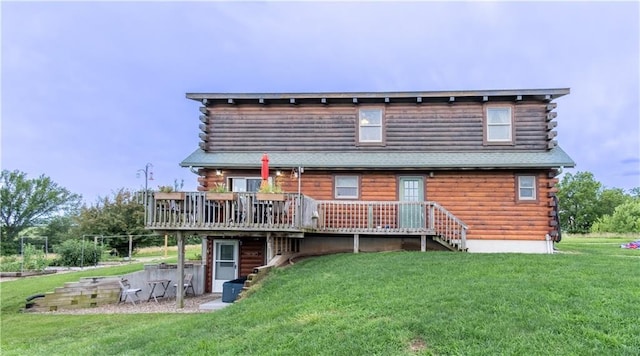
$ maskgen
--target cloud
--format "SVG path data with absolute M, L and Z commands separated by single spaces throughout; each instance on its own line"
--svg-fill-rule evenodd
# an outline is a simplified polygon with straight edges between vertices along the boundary
M 2 4 L 2 165 L 37 175 L 45 173 L 69 189 L 85 194 L 88 200 L 122 186 L 139 188 L 143 183 L 134 173 L 148 162 L 153 163 L 156 184 L 170 184 L 175 178 L 184 179 L 187 188 L 195 188 L 195 176 L 177 164 L 198 146 L 198 104 L 183 97 L 185 92 L 376 91 L 571 87 L 571 94 L 558 100 L 558 141 L 583 170 L 591 171 L 607 186 L 627 188 L 639 186 L 635 167 L 639 151 L 639 85 L 639 2 L 556 3 L 536 2 L 88 2 L 6 2 Z

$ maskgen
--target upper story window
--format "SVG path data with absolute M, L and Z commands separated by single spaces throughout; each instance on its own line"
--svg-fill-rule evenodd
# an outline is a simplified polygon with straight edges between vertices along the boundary
M 359 180 L 358 176 L 335 176 L 335 199 L 357 199 L 359 196 Z
M 513 118 L 511 106 L 487 106 L 485 109 L 485 125 L 484 136 L 486 144 L 513 144 Z
M 518 201 L 537 201 L 536 188 L 536 177 L 532 175 L 517 175 L 517 186 L 518 184 L 517 191 Z
M 383 143 L 383 109 L 379 108 L 360 108 L 358 121 L 359 129 L 359 143 Z

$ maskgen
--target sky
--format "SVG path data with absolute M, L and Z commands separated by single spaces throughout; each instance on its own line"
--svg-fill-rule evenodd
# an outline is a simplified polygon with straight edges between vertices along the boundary
M 564 172 L 590 171 L 607 188 L 629 189 L 640 186 L 640 2 L 381 2 L 150 2 L 23 2 L 1 1 L 1 169 L 24 171 L 33 179 L 43 174 L 71 192 L 81 194 L 88 205 L 122 188 L 145 188 L 144 167 L 151 162 L 154 181 L 145 182 L 150 189 L 184 180 L 184 190 L 196 190 L 197 176 L 178 164 L 198 147 L 199 103 L 184 98 L 186 92 L 349 92 L 571 88 L 571 94 L 557 99 L 558 143 L 578 165 Z

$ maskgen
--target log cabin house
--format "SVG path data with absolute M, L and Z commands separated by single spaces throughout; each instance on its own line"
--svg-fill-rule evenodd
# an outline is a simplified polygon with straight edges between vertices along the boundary
M 200 141 L 197 149 L 180 163 L 198 175 L 198 192 L 181 192 L 172 196 L 158 192 L 148 204 L 147 227 L 158 232 L 184 235 L 202 236 L 205 292 L 220 292 L 223 282 L 249 274 L 257 267 L 291 256 L 353 251 L 416 250 L 447 249 L 452 251 L 550 253 L 559 235 L 555 194 L 557 178 L 563 167 L 574 167 L 574 162 L 556 143 L 554 100 L 569 93 L 569 89 L 400 92 L 223 94 L 217 93 L 188 93 L 186 97 L 199 103 Z M 263 179 L 282 189 L 282 193 L 260 194 Z M 214 193 L 212 188 L 229 187 L 227 194 Z M 263 159 L 268 159 L 268 171 L 262 172 Z

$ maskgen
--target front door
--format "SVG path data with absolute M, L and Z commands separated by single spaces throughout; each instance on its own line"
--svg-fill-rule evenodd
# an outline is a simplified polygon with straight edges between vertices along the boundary
M 425 208 L 422 203 L 424 200 L 424 178 L 420 177 L 401 177 L 399 180 L 399 199 L 401 203 L 399 211 L 400 215 L 399 220 L 401 228 L 425 228 Z
M 214 245 L 213 264 L 214 268 L 213 275 L 213 293 L 221 293 L 223 290 L 223 284 L 224 282 L 238 278 L 239 243 L 238 240 L 214 240 Z

